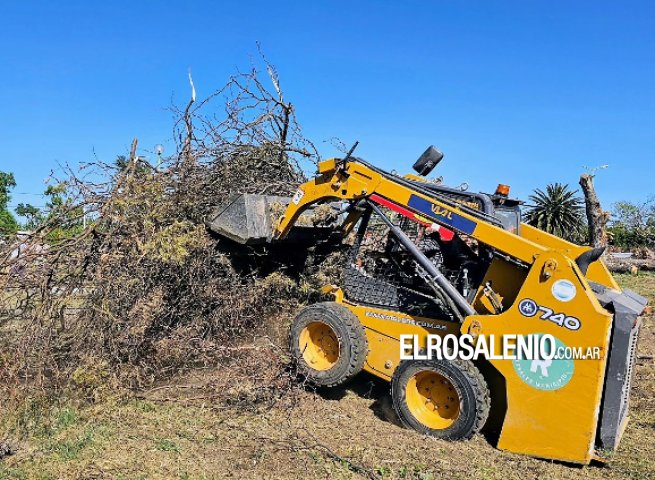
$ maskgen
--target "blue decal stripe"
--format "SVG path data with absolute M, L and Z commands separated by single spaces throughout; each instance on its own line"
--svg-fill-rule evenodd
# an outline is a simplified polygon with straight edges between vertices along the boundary
M 408 204 L 409 207 L 433 219 L 439 223 L 449 226 L 465 234 L 470 235 L 473 233 L 477 225 L 475 222 L 459 215 L 451 210 L 443 208 L 427 200 L 415 195 L 411 195 Z

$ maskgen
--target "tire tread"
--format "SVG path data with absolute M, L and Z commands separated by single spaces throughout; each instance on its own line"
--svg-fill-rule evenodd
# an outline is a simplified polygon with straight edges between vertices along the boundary
M 368 352 L 368 344 L 364 328 L 355 314 L 349 309 L 343 305 L 333 302 L 321 302 L 307 307 L 299 313 L 291 327 L 289 336 L 290 348 L 293 355 L 294 349 L 294 342 L 298 335 L 297 326 L 298 321 L 305 316 L 317 312 L 317 317 L 324 316 L 335 318 L 343 325 L 348 338 L 348 344 L 350 347 L 348 354 L 348 363 L 345 369 L 339 377 L 331 381 L 319 382 L 314 379 L 308 379 L 313 383 L 323 387 L 332 387 L 340 385 L 348 381 L 362 370 L 364 366 Z M 301 372 L 306 375 L 312 372 L 307 372 L 309 367 L 301 369 Z
M 467 382 L 471 388 L 476 408 L 472 424 L 467 431 L 455 434 L 453 436 L 445 435 L 442 438 L 449 440 L 469 440 L 484 427 L 489 415 L 491 405 L 490 392 L 484 377 L 478 368 L 470 361 L 457 358 L 446 362 L 454 367 L 465 377 Z M 406 408 L 401 400 L 406 398 L 405 385 L 396 385 L 397 378 L 401 377 L 404 373 L 402 362 L 396 371 L 392 380 L 392 397 L 395 408 L 399 418 L 406 427 L 414 429 L 427 435 L 431 435 L 429 428 L 419 423 L 413 416 L 411 421 L 404 418 L 405 414 L 412 415 L 409 412 L 405 413 Z M 429 361 L 420 360 L 415 363 L 429 363 Z M 411 361 L 407 361 L 408 367 L 416 362 Z M 418 424 L 412 426 L 412 421 Z

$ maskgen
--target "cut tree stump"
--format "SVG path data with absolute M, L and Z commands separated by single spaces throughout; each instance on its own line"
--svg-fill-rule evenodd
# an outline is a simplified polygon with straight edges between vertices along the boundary
M 586 213 L 589 229 L 589 242 L 591 246 L 596 247 L 607 246 L 608 242 L 607 233 L 605 228 L 609 218 L 609 213 L 602 210 L 600 202 L 594 188 L 593 181 L 594 176 L 589 174 L 582 174 L 579 183 L 582 188 L 585 199 Z

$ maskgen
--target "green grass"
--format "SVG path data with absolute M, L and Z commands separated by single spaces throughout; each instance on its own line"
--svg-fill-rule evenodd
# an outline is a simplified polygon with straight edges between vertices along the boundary
M 498 451 L 479 435 L 469 442 L 451 443 L 429 439 L 381 420 L 372 412 L 373 400 L 349 394 L 338 401 L 328 400 L 310 393 L 303 394 L 298 402 L 286 404 L 261 412 L 227 410 L 211 404 L 147 400 L 106 400 L 85 406 L 60 399 L 29 399 L 0 420 L 0 436 L 15 440 L 19 447 L 16 455 L 0 461 L 0 479 L 65 479 L 69 478 L 180 479 L 224 478 L 229 471 L 237 478 L 363 478 L 355 467 L 364 466 L 376 479 L 431 480 L 446 478 L 471 480 L 556 478 L 571 479 L 651 480 L 655 471 L 655 412 L 651 407 L 655 392 L 655 373 L 651 361 L 639 364 L 634 387 L 631 419 L 620 447 L 608 468 L 589 467 L 578 468 Z M 641 273 L 637 275 L 617 275 L 618 283 L 649 297 L 651 304 L 655 301 L 655 274 Z M 640 354 L 649 357 L 655 352 L 655 327 L 652 316 L 645 318 L 640 344 Z M 329 448 L 335 457 L 319 444 Z
M 166 452 L 180 452 L 178 445 L 170 439 L 167 439 L 156 439 L 154 443 L 155 449 Z
M 76 459 L 84 449 L 93 445 L 94 443 L 94 428 L 90 428 L 86 430 L 79 436 L 70 440 L 66 440 L 54 441 L 50 446 L 50 451 L 54 452 L 62 459 L 67 461 Z
M 655 301 L 655 273 L 651 272 L 640 272 L 636 274 L 630 274 L 628 273 L 615 275 L 615 278 L 622 287 L 631 289 L 642 295 L 648 296 L 651 304 Z

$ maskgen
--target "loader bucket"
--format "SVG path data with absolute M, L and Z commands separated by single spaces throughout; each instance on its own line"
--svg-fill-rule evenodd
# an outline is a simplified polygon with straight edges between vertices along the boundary
M 273 238 L 273 230 L 278 218 L 283 214 L 292 197 L 249 194 L 241 194 L 231 198 L 226 203 L 215 208 L 205 223 L 207 228 L 214 233 L 245 245 L 256 245 L 277 242 Z M 327 239 L 334 230 L 331 226 L 318 220 L 314 210 L 310 209 L 302 214 L 289 234 L 283 241 L 287 243 L 313 243 Z M 331 209 L 330 205 L 317 208 L 324 208 Z

